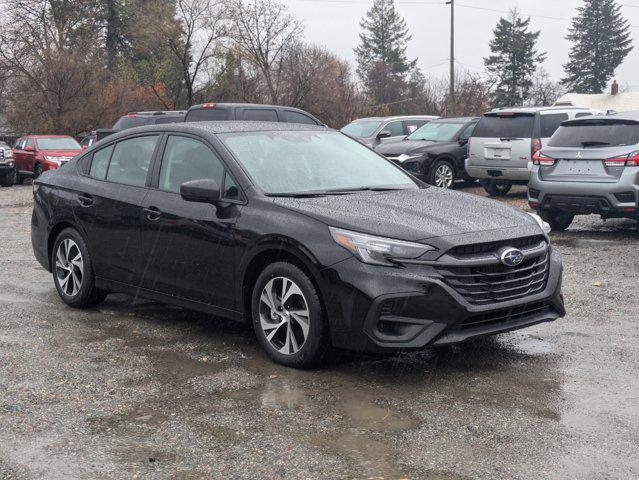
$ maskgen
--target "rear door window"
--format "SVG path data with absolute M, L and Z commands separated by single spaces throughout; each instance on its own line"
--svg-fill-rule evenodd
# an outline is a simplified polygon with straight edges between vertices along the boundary
M 512 116 L 485 115 L 479 122 L 474 130 L 473 137 L 488 138 L 532 138 L 534 123 L 534 115 L 510 115 Z
M 291 123 L 317 125 L 317 122 L 307 115 L 295 111 L 286 110 L 284 113 L 284 117 L 286 122 Z
M 561 123 L 569 119 L 568 113 L 555 113 L 551 114 L 540 115 L 540 138 L 550 138 L 555 132 Z
M 145 186 L 149 168 L 159 137 L 156 135 L 131 138 L 118 142 L 115 147 L 108 167 L 106 180 L 133 186 Z
M 212 121 L 224 121 L 229 120 L 231 110 L 224 108 L 198 108 L 188 111 L 185 120 L 187 122 Z
M 278 118 L 276 110 L 272 109 L 243 109 L 241 112 L 241 120 L 256 121 L 274 122 L 278 122 Z
M 554 147 L 585 148 L 608 147 L 631 146 L 639 144 L 639 124 L 632 122 L 613 121 L 607 120 L 584 120 L 572 125 L 565 126 L 561 126 L 556 132 L 549 142 L 549 146 Z

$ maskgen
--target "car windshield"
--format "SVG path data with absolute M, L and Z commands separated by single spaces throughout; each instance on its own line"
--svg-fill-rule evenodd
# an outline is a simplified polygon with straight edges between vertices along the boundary
M 68 137 L 64 137 L 62 138 L 38 138 L 37 140 L 38 148 L 41 150 L 79 150 L 82 148 L 75 139 Z
M 437 142 L 447 142 L 452 141 L 458 132 L 463 127 L 464 123 L 434 122 L 430 122 L 421 127 L 406 138 L 406 140 L 425 140 Z
M 363 138 L 372 136 L 382 123 L 380 120 L 359 120 L 351 123 L 342 128 L 341 131 L 346 134 L 354 137 Z
M 390 189 L 419 188 L 415 182 L 400 169 L 371 150 L 346 136 L 334 131 L 266 131 L 225 134 L 220 136 L 225 143 L 251 178 L 265 193 L 273 195 L 307 194 L 318 193 L 323 194 L 372 189 Z
M 635 145 L 639 144 L 639 124 L 632 122 L 626 122 L 603 120 L 589 120 L 560 127 L 550 140 L 549 147 L 589 148 L 625 146 Z

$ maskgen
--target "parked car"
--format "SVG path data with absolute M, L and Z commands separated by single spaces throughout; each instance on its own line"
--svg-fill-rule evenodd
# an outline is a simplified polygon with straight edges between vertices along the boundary
M 423 116 L 405 116 L 383 117 L 371 117 L 358 119 L 350 123 L 341 129 L 341 132 L 351 137 L 372 148 L 384 143 L 399 141 L 415 131 L 430 121 L 440 117 L 425 115 Z
M 452 188 L 456 180 L 463 180 L 469 182 L 475 181 L 466 174 L 465 167 L 465 161 L 468 149 L 468 141 L 479 119 L 475 118 L 449 118 L 434 120 L 426 124 L 408 136 L 402 141 L 379 145 L 374 149 L 418 178 L 430 184 L 443 188 Z
M 56 169 L 65 164 L 83 150 L 80 145 L 73 137 L 66 135 L 30 135 L 18 139 L 13 149 L 13 154 L 17 172 L 16 182 L 21 183 L 24 178 L 31 177 L 37 178 L 45 171 Z
M 322 122 L 309 113 L 297 108 L 271 105 L 240 103 L 204 103 L 190 107 L 186 114 L 184 121 L 188 122 L 211 121 L 231 121 L 235 120 L 275 122 L 294 123 L 325 126 Z
M 43 174 L 35 183 L 31 234 L 36 259 L 51 272 L 60 298 L 72 307 L 83 308 L 98 304 L 110 292 L 134 292 L 139 296 L 252 323 L 259 342 L 274 361 L 301 368 L 319 362 L 331 346 L 364 351 L 398 351 L 461 342 L 474 337 L 507 331 L 558 318 L 565 314 L 561 293 L 561 260 L 544 233 L 542 219 L 489 199 L 419 184 L 404 171 L 370 149 L 332 129 L 310 125 L 246 122 L 179 123 L 121 131 L 66 165 L 55 174 Z
M 568 107 L 536 107 L 530 108 L 499 109 L 486 113 L 479 122 L 469 142 L 469 156 L 466 162 L 466 169 L 469 175 L 480 180 L 485 190 L 492 196 L 504 195 L 509 192 L 513 184 L 527 184 L 530 177 L 530 164 L 533 155 L 545 145 L 563 121 L 604 113 L 584 108 Z
M 6 143 L 0 141 L 0 187 L 9 187 L 15 185 L 16 173 L 15 163 L 12 150 Z
M 604 219 L 624 217 L 639 220 L 639 111 L 579 119 L 564 122 L 543 149 L 535 155 L 528 192 L 529 204 L 556 230 L 563 230 L 569 227 L 575 215 L 598 214 Z
M 92 132 L 81 139 L 80 144 L 83 150 L 89 148 L 94 145 L 97 141 L 97 133 L 96 131 L 92 131 Z

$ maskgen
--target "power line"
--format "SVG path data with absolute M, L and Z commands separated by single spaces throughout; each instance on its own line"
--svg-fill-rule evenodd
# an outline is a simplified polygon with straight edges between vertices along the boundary
M 462 4 L 457 3 L 456 6 L 464 8 L 501 13 L 511 13 L 507 10 L 502 10 L 483 7 L 479 7 L 470 5 Z M 555 20 L 564 21 L 570 21 L 570 18 L 560 17 L 556 17 L 541 15 L 521 13 L 522 16 L 527 17 L 539 18 Z

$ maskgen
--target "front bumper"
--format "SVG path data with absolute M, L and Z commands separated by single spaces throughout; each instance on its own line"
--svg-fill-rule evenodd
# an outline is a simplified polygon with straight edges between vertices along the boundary
M 486 305 L 472 304 L 446 282 L 434 267 L 411 267 L 404 269 L 377 267 L 366 265 L 353 258 L 343 261 L 324 272 L 326 279 L 332 282 L 329 295 L 325 295 L 333 342 L 337 348 L 373 352 L 401 351 L 422 349 L 427 346 L 459 343 L 476 337 L 504 332 L 554 320 L 565 315 L 561 287 L 562 266 L 559 253 L 550 248 L 548 282 L 544 289 L 535 294 L 514 300 L 497 302 Z
M 0 163 L 0 175 L 2 175 L 13 172 L 15 169 L 15 162 L 12 160 L 9 161 Z
M 478 165 L 473 165 L 470 159 L 466 159 L 465 164 L 466 171 L 470 177 L 482 179 L 507 180 L 519 182 L 527 182 L 530 177 L 530 172 L 527 165 L 523 167 L 505 167 L 501 166 L 496 161 L 494 166 Z
M 639 217 L 639 168 L 636 173 L 627 168 L 618 182 L 569 182 L 547 181 L 542 180 L 539 173 L 539 167 L 533 167 L 529 184 L 528 195 L 529 204 L 536 209 L 561 211 L 576 214 L 597 214 L 608 217 L 622 216 Z

